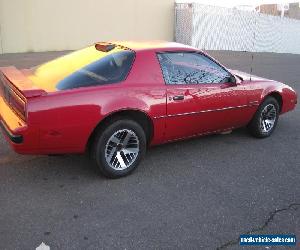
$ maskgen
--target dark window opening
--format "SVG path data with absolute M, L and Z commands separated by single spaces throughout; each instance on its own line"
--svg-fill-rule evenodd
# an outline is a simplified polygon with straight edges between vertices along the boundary
M 206 56 L 202 54 L 194 52 L 166 52 L 157 54 L 161 67 L 166 84 L 195 84 L 224 83 L 230 81 L 231 74 L 227 71 L 221 66 Z

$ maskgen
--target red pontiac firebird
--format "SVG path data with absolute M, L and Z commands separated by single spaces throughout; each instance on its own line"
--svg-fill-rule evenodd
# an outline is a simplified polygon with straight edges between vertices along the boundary
M 200 50 L 177 43 L 159 42 L 101 42 L 30 69 L 19 70 L 14 67 L 0 67 L 0 124 L 5 137 L 15 151 L 22 154 L 61 154 L 90 152 L 91 157 L 104 175 L 115 178 L 127 175 L 135 169 L 145 154 L 147 146 L 154 145 L 205 134 L 226 132 L 236 128 L 247 126 L 251 134 L 260 138 L 268 137 L 275 129 L 279 115 L 294 109 L 297 103 L 297 95 L 292 88 L 282 83 L 249 75 L 245 73 L 228 69 Z

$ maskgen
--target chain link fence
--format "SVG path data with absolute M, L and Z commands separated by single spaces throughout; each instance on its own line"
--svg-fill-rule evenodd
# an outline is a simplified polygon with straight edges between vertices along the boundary
M 175 20 L 175 41 L 186 44 L 205 50 L 225 50 L 240 51 L 263 52 L 292 53 L 300 54 L 300 20 L 293 19 L 268 15 L 259 13 L 221 7 L 212 6 L 195 3 L 176 3 L 175 8 L 176 17 Z

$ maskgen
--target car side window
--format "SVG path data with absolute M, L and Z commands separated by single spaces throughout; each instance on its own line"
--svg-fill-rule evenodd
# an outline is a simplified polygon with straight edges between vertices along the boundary
M 192 52 L 165 52 L 163 53 L 159 53 L 157 54 L 161 67 L 166 84 L 198 84 L 221 83 L 228 82 L 231 75 L 221 66 L 206 56 L 200 53 Z

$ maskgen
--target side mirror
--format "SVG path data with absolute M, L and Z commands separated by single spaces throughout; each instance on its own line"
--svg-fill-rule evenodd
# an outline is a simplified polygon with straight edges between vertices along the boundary
M 228 79 L 230 83 L 235 84 L 237 83 L 236 78 L 235 79 L 234 75 L 231 75 Z
M 229 75 L 231 76 L 226 77 L 223 82 L 224 84 L 220 87 L 223 88 L 234 87 L 238 85 L 239 85 L 239 83 L 237 79 L 234 75 Z

